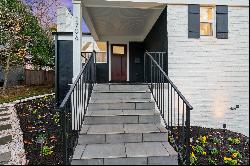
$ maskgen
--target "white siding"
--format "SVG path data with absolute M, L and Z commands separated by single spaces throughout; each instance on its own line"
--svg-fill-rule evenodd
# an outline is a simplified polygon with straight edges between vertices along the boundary
M 188 39 L 188 5 L 168 5 L 168 21 L 169 43 L 169 76 L 189 101 L 193 105 L 194 109 L 191 113 L 191 124 L 209 127 L 215 127 L 222 128 L 223 123 L 226 123 L 229 129 L 249 135 L 249 7 L 229 7 L 229 39 L 216 39 L 216 37 L 201 37 L 201 39 Z M 229 107 L 235 107 L 240 104 L 240 108 L 233 111 Z

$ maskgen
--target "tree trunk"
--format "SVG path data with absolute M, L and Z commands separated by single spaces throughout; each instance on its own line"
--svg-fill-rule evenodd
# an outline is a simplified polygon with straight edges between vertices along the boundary
M 3 90 L 3 94 L 5 94 L 7 86 L 8 78 L 10 67 L 10 56 L 12 55 L 9 55 L 7 59 L 6 67 L 4 71 L 4 81 Z

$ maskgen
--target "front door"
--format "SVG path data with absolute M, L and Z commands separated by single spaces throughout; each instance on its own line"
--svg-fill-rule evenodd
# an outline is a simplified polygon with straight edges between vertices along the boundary
M 112 45 L 111 46 L 111 80 L 114 81 L 119 82 L 123 82 L 127 80 L 127 45 L 119 44 L 114 44 Z

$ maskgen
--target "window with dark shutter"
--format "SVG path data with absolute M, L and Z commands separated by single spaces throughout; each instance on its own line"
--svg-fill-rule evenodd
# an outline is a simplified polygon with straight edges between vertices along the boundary
M 189 30 L 188 35 L 188 37 L 191 38 L 200 38 L 200 5 L 188 5 L 188 32 Z
M 216 35 L 216 37 L 219 39 L 228 39 L 228 6 L 216 6 L 216 32 L 217 30 Z

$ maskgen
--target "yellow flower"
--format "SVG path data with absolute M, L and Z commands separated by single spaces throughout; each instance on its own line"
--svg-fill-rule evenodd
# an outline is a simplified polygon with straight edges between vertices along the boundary
M 207 155 L 207 154 L 204 150 L 202 154 L 203 155 Z
M 224 161 L 231 161 L 233 159 L 225 157 L 224 156 Z
M 195 157 L 194 152 L 192 152 L 191 155 L 191 157 Z
M 238 155 L 238 153 L 233 153 L 232 156 L 234 158 L 236 158 Z
M 204 142 L 207 140 L 206 136 L 203 136 L 202 138 Z

